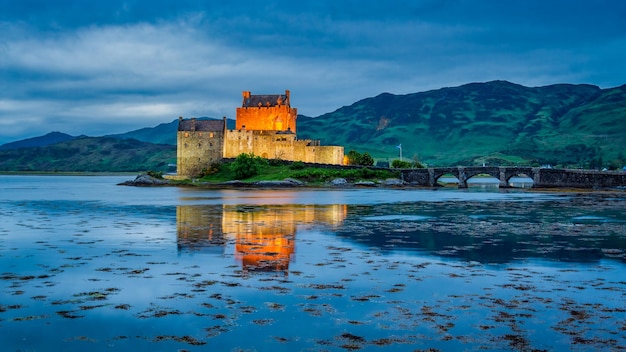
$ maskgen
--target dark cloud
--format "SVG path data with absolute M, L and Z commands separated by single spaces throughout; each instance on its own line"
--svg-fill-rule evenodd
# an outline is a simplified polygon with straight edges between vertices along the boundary
M 261 93 L 273 93 L 291 89 L 294 104 L 302 114 L 316 116 L 381 92 L 407 93 L 479 81 L 502 79 L 532 86 L 560 83 L 588 83 L 608 87 L 624 84 L 626 52 L 626 1 L 535 0 L 517 1 L 484 0 L 358 1 L 239 1 L 226 4 L 213 1 L 79 1 L 0 0 L 0 143 L 43 134 L 53 129 L 73 134 L 98 135 L 121 132 L 169 121 L 179 116 L 233 116 L 243 90 Z

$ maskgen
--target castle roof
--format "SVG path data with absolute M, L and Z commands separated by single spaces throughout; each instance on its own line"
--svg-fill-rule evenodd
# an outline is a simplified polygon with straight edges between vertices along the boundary
M 179 120 L 178 131 L 204 131 L 219 132 L 224 130 L 225 125 L 225 120 L 200 120 L 194 118 L 190 119 L 183 119 Z
M 289 97 L 285 94 L 276 94 L 272 95 L 251 95 L 243 100 L 243 107 L 273 107 L 283 105 L 289 105 L 288 101 Z

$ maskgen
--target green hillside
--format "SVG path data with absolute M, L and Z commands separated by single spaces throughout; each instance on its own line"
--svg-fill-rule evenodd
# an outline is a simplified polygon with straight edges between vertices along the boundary
M 351 150 L 367 152 L 377 159 L 393 159 L 399 156 L 398 145 L 402 145 L 403 158 L 417 159 L 430 166 L 479 165 L 549 165 L 576 168 L 622 167 L 626 165 L 626 85 L 609 89 L 601 89 L 595 86 L 563 84 L 532 88 L 503 81 L 492 81 L 403 95 L 384 93 L 314 118 L 305 116 L 298 116 L 298 139 L 320 139 L 323 145 L 342 145 L 347 153 Z M 0 148 L 0 171 L 168 171 L 168 165 L 176 162 L 176 135 L 178 119 L 171 122 L 122 134 L 96 138 L 81 137 L 54 144 L 49 135 L 7 144 Z M 234 120 L 227 120 L 228 128 L 234 128 Z
M 461 86 L 405 95 L 382 94 L 372 98 L 368 98 L 315 118 L 300 116 L 298 120 L 299 138 L 320 139 L 323 144 L 344 145 L 347 151 L 352 149 L 369 153 L 376 158 L 397 158 L 399 150 L 396 146 L 401 144 L 404 158 L 417 158 L 429 165 L 437 166 L 454 165 L 479 165 L 483 163 L 494 165 L 528 165 L 549 164 L 573 167 L 596 167 L 600 164 L 625 163 L 626 147 L 626 86 L 603 90 L 596 86 L 563 84 L 531 88 L 503 81 L 473 83 Z
M 168 164 L 176 164 L 176 146 L 153 144 L 130 139 L 119 139 L 103 137 L 80 137 L 75 139 L 44 147 L 23 148 L 0 151 L 0 171 L 81 171 L 104 172 L 137 171 L 168 171 Z

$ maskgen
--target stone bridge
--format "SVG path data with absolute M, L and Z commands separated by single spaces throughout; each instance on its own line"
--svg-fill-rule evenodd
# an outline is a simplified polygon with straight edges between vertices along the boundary
M 517 176 L 530 177 L 533 181 L 533 188 L 581 188 L 596 189 L 618 187 L 626 187 L 626 172 L 561 169 L 535 168 L 529 167 L 442 167 L 440 168 L 410 169 L 401 169 L 403 181 L 416 185 L 434 187 L 442 176 L 449 174 L 454 175 L 459 181 L 459 188 L 467 188 L 467 181 L 477 175 L 488 175 L 492 176 L 500 181 L 499 186 L 503 188 L 508 187 L 510 179 Z

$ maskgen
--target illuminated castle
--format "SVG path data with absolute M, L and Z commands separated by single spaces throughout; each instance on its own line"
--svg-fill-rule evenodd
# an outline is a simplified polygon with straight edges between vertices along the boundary
M 290 106 L 290 93 L 287 89 L 284 94 L 272 95 L 253 95 L 248 91 L 244 91 L 242 106 L 236 109 L 236 130 L 228 130 L 225 117 L 221 120 L 208 120 L 184 119 L 180 116 L 177 137 L 177 175 L 184 177 L 192 177 L 198 175 L 202 169 L 225 158 L 234 158 L 243 153 L 250 153 L 263 158 L 326 164 L 344 164 L 344 148 L 339 146 L 321 146 L 319 140 L 298 140 L 296 133 L 297 109 Z

